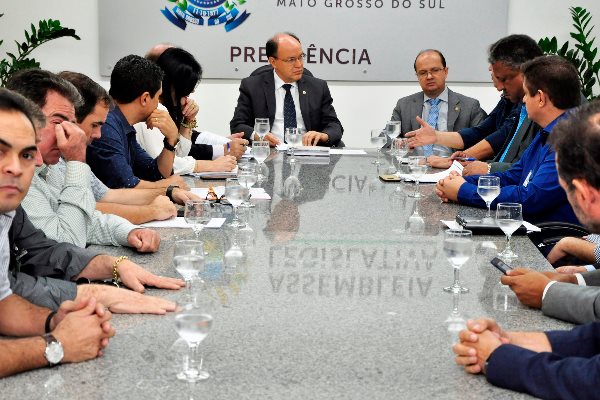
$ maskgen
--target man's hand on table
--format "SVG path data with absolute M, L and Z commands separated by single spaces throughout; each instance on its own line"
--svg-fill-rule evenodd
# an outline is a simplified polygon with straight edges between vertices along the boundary
M 102 285 L 90 284 L 88 285 L 81 285 L 77 286 L 77 293 L 76 302 L 86 300 L 93 297 L 108 308 L 112 313 L 122 313 L 126 314 L 133 313 L 157 314 L 162 315 L 176 310 L 176 303 L 170 301 L 166 299 L 141 294 L 131 290 L 108 285 Z
M 459 365 L 464 366 L 465 371 L 474 374 L 483 373 L 485 364 L 488 359 L 495 349 L 503 344 L 509 343 L 509 339 L 507 335 L 499 326 L 495 320 L 489 319 L 467 320 L 467 329 L 463 330 L 459 333 L 459 342 L 451 348 L 456 355 L 455 362 Z
M 457 201 L 458 192 L 461 186 L 465 183 L 465 179 L 456 172 L 455 171 L 451 171 L 448 177 L 440 180 L 436 185 L 436 193 L 440 199 L 444 202 L 453 201 Z

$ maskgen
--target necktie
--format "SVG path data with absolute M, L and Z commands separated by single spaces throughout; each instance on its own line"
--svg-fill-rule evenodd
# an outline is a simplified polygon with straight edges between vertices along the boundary
M 284 113 L 284 130 L 287 128 L 293 128 L 297 127 L 296 112 L 294 101 L 290 90 L 292 86 L 291 84 L 284 84 L 283 87 L 286 91 L 284 101 L 284 105 L 283 109 Z
M 437 129 L 437 123 L 439 115 L 439 104 L 441 101 L 441 99 L 438 98 L 434 99 L 429 99 L 426 101 L 430 104 L 430 108 L 427 120 L 428 124 L 435 129 Z M 433 144 L 423 146 L 423 152 L 425 156 L 429 156 L 433 154 Z
M 499 162 L 504 162 L 506 156 L 519 130 L 523 123 L 523 122 L 527 115 L 526 108 L 524 104 L 521 107 L 520 115 L 518 124 L 510 141 L 499 160 Z

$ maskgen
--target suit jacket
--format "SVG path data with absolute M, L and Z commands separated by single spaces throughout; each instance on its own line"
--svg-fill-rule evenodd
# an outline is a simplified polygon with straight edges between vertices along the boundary
M 580 324 L 600 320 L 600 287 L 594 286 L 582 286 L 568 283 L 558 282 L 551 285 L 544 298 L 542 304 L 542 309 L 543 313 L 549 316 L 571 322 Z
M 526 118 L 516 133 L 507 137 L 503 146 L 493 159 L 490 171 L 492 173 L 505 171 L 511 168 L 521 157 L 534 138 L 541 128 L 541 127 L 528 118 Z M 511 145 L 503 162 L 499 161 L 507 146 Z M 510 143 L 514 135 L 515 139 Z
M 491 355 L 488 360 L 486 375 L 489 382 L 497 386 L 517 391 L 524 392 L 543 399 L 587 399 L 598 398 L 598 389 L 600 382 L 600 323 L 592 323 L 564 331 L 548 331 L 546 335 L 552 348 L 552 352 L 534 352 L 518 346 L 507 344 L 499 346 Z
M 480 107 L 478 100 L 459 94 L 448 89 L 448 107 L 447 130 L 451 132 L 457 131 L 461 129 L 478 125 L 487 115 L 484 110 Z M 405 133 L 421 128 L 416 120 L 416 116 L 422 117 L 424 99 L 424 95 L 422 91 L 400 99 L 393 111 L 391 120 L 396 121 L 401 121 L 401 131 L 402 137 Z
M 239 89 L 240 94 L 238 100 L 230 126 L 231 133 L 244 132 L 244 137 L 250 140 L 253 130 L 255 118 L 268 118 L 272 127 L 276 110 L 275 87 L 274 77 L 272 73 L 264 73 L 256 76 L 251 76 L 242 80 Z M 298 87 L 301 113 L 306 129 L 326 133 L 329 137 L 328 142 L 319 145 L 336 146 L 340 144 L 343 132 L 343 127 L 338 119 L 332 103 L 332 98 L 327 84 L 324 80 L 304 75 L 298 82 Z
M 73 300 L 77 294 L 76 285 L 71 280 L 85 268 L 92 258 L 101 253 L 85 249 L 66 243 L 59 243 L 46 237 L 42 231 L 34 227 L 20 205 L 16 211 L 9 233 L 10 257 L 10 272 L 9 277 L 12 291 L 16 294 L 35 304 L 56 310 L 61 303 L 66 300 Z

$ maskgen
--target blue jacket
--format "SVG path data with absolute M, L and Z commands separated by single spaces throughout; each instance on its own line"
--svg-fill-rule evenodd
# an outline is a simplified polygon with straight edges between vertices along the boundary
M 489 382 L 497 386 L 529 394 L 545 399 L 587 399 L 600 397 L 600 322 L 579 326 L 570 331 L 556 331 L 546 332 L 552 348 L 552 352 L 537 353 L 514 345 L 502 345 L 493 352 L 488 360 L 486 375 Z
M 495 207 L 497 203 L 506 202 L 520 203 L 523 207 L 523 218 L 531 222 L 558 221 L 580 224 L 568 202 L 566 194 L 559 184 L 555 163 L 555 152 L 547 141 L 549 132 L 564 114 L 538 133 L 519 161 L 512 168 L 507 171 L 489 174 L 500 178 L 501 192 L 491 205 Z M 470 176 L 465 178 L 466 182 L 460 188 L 458 194 L 458 203 L 478 207 L 485 208 L 486 204 L 477 193 L 478 176 Z
M 515 124 L 518 120 L 520 112 L 520 104 L 513 104 L 503 96 L 489 115 L 478 126 L 461 129 L 458 132 L 463 140 L 465 149 L 469 148 L 485 138 L 488 141 L 496 153 L 500 150 L 509 134 L 515 129 Z

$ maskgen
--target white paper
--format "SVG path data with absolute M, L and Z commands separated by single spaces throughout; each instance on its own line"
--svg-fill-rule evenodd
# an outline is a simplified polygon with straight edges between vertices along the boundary
M 451 171 L 455 171 L 462 175 L 463 166 L 457 161 L 454 161 L 450 168 L 446 170 L 437 173 L 431 174 L 426 174 L 422 176 L 419 180 L 420 183 L 436 183 L 440 180 L 445 178 L 449 176 Z M 407 181 L 415 181 L 415 180 L 412 174 L 398 174 L 399 177 Z
M 226 178 L 233 178 L 237 177 L 238 169 L 237 165 L 233 170 L 229 171 L 213 171 L 207 172 L 191 173 L 188 175 L 198 178 L 223 177 L 223 181 Z
M 196 139 L 195 144 L 204 144 L 216 146 L 217 145 L 223 145 L 229 142 L 230 139 L 218 134 L 207 131 L 201 131 Z
M 187 223 L 183 217 L 177 217 L 166 220 L 160 221 L 152 221 L 139 225 L 145 228 L 186 228 L 191 229 L 191 225 Z M 220 228 L 226 220 L 225 218 L 212 218 L 205 226 L 205 228 Z
M 294 149 L 294 156 L 301 156 L 299 157 L 308 156 L 329 157 L 331 149 L 329 147 L 317 146 L 300 146 Z M 289 147 L 287 153 L 290 154 Z
M 281 143 L 277 145 L 276 148 L 279 151 L 287 151 L 288 149 L 288 144 L 286 143 Z
M 226 220 L 226 218 L 212 218 L 205 226 L 205 228 L 220 228 Z
M 359 149 L 351 149 L 337 148 L 334 148 L 330 149 L 330 154 L 352 155 L 365 155 L 367 154 L 365 150 Z
M 146 228 L 191 228 L 189 224 L 186 223 L 183 217 L 177 217 L 166 220 L 160 221 L 152 221 L 139 225 Z
M 456 229 L 460 230 L 464 228 L 455 220 L 439 220 L 444 224 L 450 229 Z
M 538 227 L 526 221 L 523 221 L 523 224 L 528 232 L 541 232 L 541 228 Z

